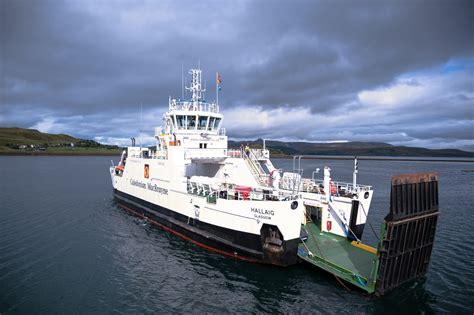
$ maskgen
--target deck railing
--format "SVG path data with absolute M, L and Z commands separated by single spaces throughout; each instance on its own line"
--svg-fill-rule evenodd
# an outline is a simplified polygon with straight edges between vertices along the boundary
M 251 149 L 251 155 L 253 155 L 254 159 L 259 160 L 268 158 L 268 150 L 258 149 Z M 228 152 L 228 156 L 231 157 L 241 158 L 244 157 L 244 149 L 242 148 L 238 149 L 229 149 Z
M 303 179 L 301 183 L 300 192 L 316 192 L 324 194 L 324 180 L 316 179 Z M 372 190 L 372 186 L 364 185 L 360 185 L 358 184 L 354 187 L 353 183 L 341 182 L 332 182 L 336 188 L 338 193 L 350 193 L 364 191 L 368 191 Z
M 218 190 L 212 189 L 209 185 L 205 185 L 202 187 L 197 183 L 191 182 L 189 178 L 187 181 L 187 187 L 188 193 L 198 196 L 206 197 L 208 202 L 216 203 L 216 199 L 237 200 L 269 201 L 296 200 L 302 197 L 301 195 L 283 191 L 273 192 L 266 191 L 255 189 L 247 192 L 239 191 L 233 184 L 226 187 L 222 187 Z
M 154 159 L 166 159 L 168 158 L 168 154 L 167 150 L 158 150 L 156 151 L 151 150 L 147 151 L 144 151 L 149 153 L 147 155 L 143 154 L 143 150 L 140 154 L 131 154 L 128 156 L 135 158 Z
M 213 103 L 209 103 L 202 101 L 195 101 L 197 102 L 189 101 L 182 101 L 172 100 L 169 106 L 170 111 L 171 110 L 182 111 L 206 111 L 210 112 L 219 113 L 219 107 L 217 104 Z

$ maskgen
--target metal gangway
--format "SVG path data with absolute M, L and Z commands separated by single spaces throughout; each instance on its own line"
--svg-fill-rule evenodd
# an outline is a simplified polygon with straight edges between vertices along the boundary
M 250 150 L 243 152 L 242 156 L 247 163 L 254 177 L 261 186 L 268 187 L 269 185 L 269 176 L 265 171 L 261 165 L 255 153 L 255 150 L 251 149 Z

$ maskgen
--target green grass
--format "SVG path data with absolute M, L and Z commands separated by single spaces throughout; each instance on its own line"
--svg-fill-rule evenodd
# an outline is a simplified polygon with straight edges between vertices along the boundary
M 47 144 L 66 143 L 77 142 L 81 140 L 67 135 L 61 134 L 53 134 L 43 133 L 37 130 L 33 129 L 27 129 L 19 128 L 13 127 L 15 128 L 0 128 L 0 146 L 5 146 L 8 144 L 42 144 L 49 143 Z
M 120 154 L 121 149 L 115 146 L 103 145 L 94 141 L 75 138 L 64 134 L 53 134 L 43 133 L 37 130 L 18 128 L 0 128 L 0 154 L 35 155 L 113 155 Z M 29 148 L 19 149 L 20 145 L 27 145 Z M 31 149 L 30 145 L 37 146 Z M 73 142 L 74 147 L 70 146 Z
M 112 149 L 99 147 L 100 148 L 94 147 L 49 147 L 44 150 L 18 150 L 7 148 L 9 147 L 0 146 L 0 155 L 120 155 L 122 149 L 116 148 Z
M 68 146 L 70 147 L 49 147 L 44 151 L 42 152 L 50 153 L 54 153 L 75 154 L 96 153 L 101 153 L 120 154 L 121 150 L 117 148 L 113 149 L 109 148 L 97 147 L 72 147 Z

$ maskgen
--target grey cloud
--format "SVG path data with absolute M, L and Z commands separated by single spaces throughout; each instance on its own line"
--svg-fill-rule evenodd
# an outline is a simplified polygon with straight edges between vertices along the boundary
M 136 128 L 125 130 L 114 123 L 132 122 L 141 105 L 147 114 L 166 104 L 169 95 L 179 98 L 181 94 L 181 66 L 186 70 L 200 60 L 208 86 L 207 99 L 214 99 L 214 73 L 221 71 L 224 81 L 221 97 L 222 107 L 258 106 L 262 109 L 308 107 L 311 114 L 332 115 L 351 112 L 362 106 L 357 100 L 357 92 L 389 84 L 400 75 L 440 66 L 455 58 L 474 58 L 474 42 L 471 37 L 474 26 L 474 5 L 472 1 L 417 1 L 413 2 L 343 1 L 328 2 L 308 1 L 242 1 L 223 3 L 217 1 L 153 2 L 82 2 L 6 0 L 1 2 L 0 41 L 1 45 L 0 124 L 30 127 L 49 117 L 73 134 L 88 137 L 127 138 Z M 252 128 L 233 130 L 233 137 L 251 138 L 262 136 L 269 138 L 291 137 L 302 140 L 330 140 L 345 136 L 350 140 L 375 139 L 382 141 L 396 141 L 396 135 L 404 132 L 410 137 L 426 139 L 443 136 L 435 128 L 417 129 L 412 126 L 455 120 L 472 120 L 472 79 L 457 83 L 458 94 L 431 99 L 407 112 L 396 113 L 399 118 L 380 117 L 379 121 L 368 120 L 352 125 L 319 131 L 297 130 L 261 128 L 257 124 Z M 445 137 L 466 139 L 466 134 L 445 129 Z M 160 116 L 145 123 L 150 128 L 161 123 Z M 63 117 L 82 117 L 73 123 Z M 396 132 L 385 131 L 385 125 L 390 125 Z M 419 84 L 414 78 L 410 84 Z

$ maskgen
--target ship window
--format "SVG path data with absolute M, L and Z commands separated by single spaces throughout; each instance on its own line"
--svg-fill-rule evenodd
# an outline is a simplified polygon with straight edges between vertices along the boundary
M 172 117 L 171 115 L 172 121 L 173 128 L 177 128 L 176 117 L 174 114 Z
M 177 115 L 176 117 L 177 121 L 177 126 L 179 129 L 183 129 L 185 125 L 185 116 L 181 115 Z
M 218 129 L 219 127 L 219 123 L 220 125 L 221 118 L 216 118 L 214 126 L 214 129 Z
M 209 116 L 199 116 L 198 123 L 198 129 L 201 130 L 205 130 L 206 128 L 208 117 Z
M 208 130 L 212 130 L 213 128 L 214 123 L 215 121 L 215 117 L 210 117 L 208 128 Z
M 196 127 L 196 116 L 187 116 L 187 129 L 192 130 L 194 130 Z

